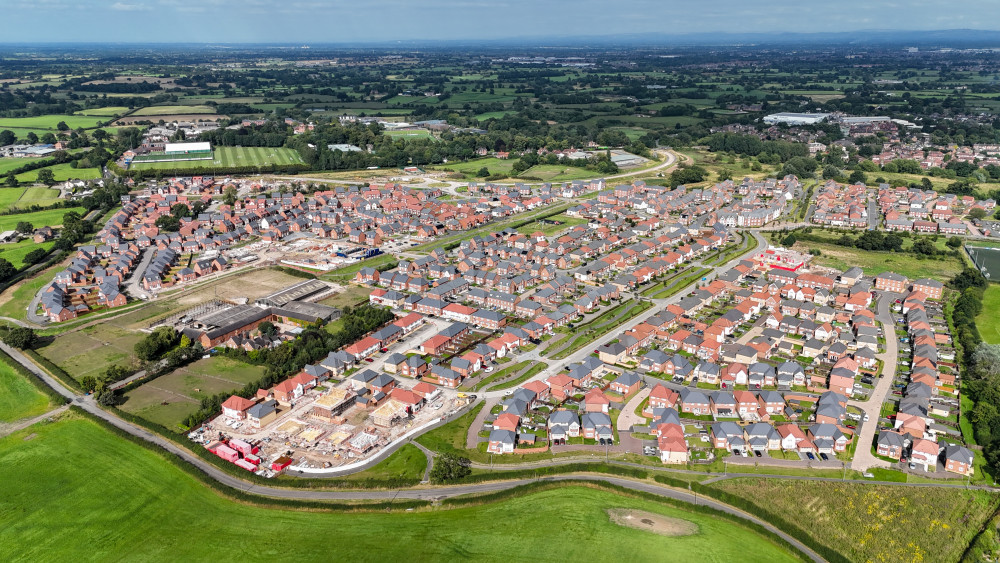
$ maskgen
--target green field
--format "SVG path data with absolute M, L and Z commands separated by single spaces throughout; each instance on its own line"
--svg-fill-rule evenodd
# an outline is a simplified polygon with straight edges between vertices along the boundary
M 187 366 L 147 383 L 128 393 L 122 409 L 169 428 L 177 428 L 184 418 L 198 410 L 202 399 L 221 393 L 227 393 L 241 390 L 246 383 L 259 380 L 263 375 L 264 367 L 245 364 L 228 358 L 214 356 L 210 358 L 199 360 Z
M 47 206 L 60 200 L 60 190 L 43 187 L 29 187 L 24 189 L 23 193 L 16 202 L 16 207 L 26 208 L 32 205 Z
M 158 162 L 133 162 L 130 168 L 139 170 L 154 169 L 210 169 L 214 167 L 226 167 L 253 166 L 271 164 L 279 165 L 300 164 L 304 162 L 298 152 L 293 149 L 285 148 L 250 147 L 215 147 L 213 160 L 201 160 Z
M 154 106 L 141 108 L 134 112 L 131 116 L 148 116 L 171 115 L 194 114 L 202 113 L 207 114 L 211 114 L 215 113 L 215 109 L 209 106 L 203 105 L 173 105 L 171 106 Z
M 542 221 L 536 221 L 517 228 L 518 233 L 529 235 L 537 231 L 549 236 L 559 233 L 572 226 L 588 223 L 587 219 L 576 217 L 569 217 L 563 213 L 547 218 Z
M 7 422 L 40 415 L 46 412 L 51 406 L 49 398 L 37 390 L 25 377 L 18 373 L 5 361 L 0 361 L 0 422 Z
M 411 479 L 422 480 L 427 466 L 427 458 L 421 450 L 412 444 L 405 444 L 373 467 L 360 472 L 351 474 L 340 479 L 348 481 L 363 481 L 369 479 L 381 480 L 404 479 Z
M 15 267 L 19 268 L 24 265 L 23 260 L 26 255 L 37 248 L 43 248 L 47 250 L 54 246 L 55 241 L 50 241 L 42 243 L 35 243 L 31 238 L 20 241 L 16 243 L 10 243 L 0 244 L 0 256 L 12 263 Z
M 56 132 L 58 122 L 65 122 L 70 129 L 82 128 L 87 129 L 96 127 L 100 123 L 106 120 L 91 116 L 75 115 L 45 115 L 41 116 L 20 118 L 0 118 L 0 129 L 10 129 L 20 135 L 17 129 L 22 129 L 43 130 Z
M 875 275 L 887 271 L 892 271 L 913 279 L 927 277 L 947 282 L 962 269 L 956 258 L 918 260 L 914 254 L 868 251 L 831 244 L 808 241 L 799 241 L 794 245 L 794 249 L 805 252 L 811 249 L 821 250 L 821 255 L 814 258 L 813 262 L 819 265 L 844 270 L 852 266 L 860 266 L 866 275 Z
M 71 179 L 79 179 L 86 180 L 99 178 L 101 174 L 100 168 L 73 168 L 70 163 L 63 163 L 50 166 L 44 168 L 52 171 L 55 181 L 62 182 Z M 38 177 L 39 169 L 21 173 L 16 176 L 19 182 L 26 183 L 35 183 Z
M 55 209 L 11 215 L 0 216 L 0 231 L 13 230 L 19 221 L 26 221 L 31 223 L 37 228 L 43 226 L 58 226 L 62 224 L 62 219 L 65 214 L 71 211 L 79 213 L 81 217 L 86 215 L 86 209 L 81 207 L 73 207 L 71 208 Z
M 488 157 L 464 162 L 451 162 L 435 167 L 438 169 L 447 169 L 464 174 L 472 180 L 474 176 L 481 168 L 486 167 L 491 175 L 502 174 L 509 174 L 516 160 Z
M 997 314 L 1000 309 L 1000 286 L 991 283 L 985 291 L 982 302 L 983 306 L 982 311 L 979 316 L 976 317 L 975 322 L 981 337 L 986 342 L 992 344 L 1000 344 L 1000 315 Z
M 123 115 L 129 111 L 129 107 L 119 106 L 109 106 L 107 107 L 87 109 L 76 112 L 75 115 L 89 116 L 110 117 Z
M 428 130 L 400 130 L 398 131 L 383 131 L 384 135 L 403 138 L 410 140 L 415 139 L 425 139 L 438 140 Z
M 61 335 L 52 343 L 37 352 L 48 359 L 78 380 L 87 375 L 96 377 L 113 364 L 130 365 L 134 354 L 134 346 L 141 339 L 141 334 L 118 328 L 108 323 L 104 323 Z
M 301 561 L 329 561 L 332 553 L 340 561 L 452 561 L 460 558 L 487 561 L 602 561 L 620 559 L 624 549 L 634 561 L 752 561 L 769 562 L 798 561 L 795 555 L 739 524 L 662 504 L 578 486 L 561 487 L 495 503 L 458 509 L 392 513 L 347 513 L 266 509 L 237 503 L 221 497 L 157 454 L 107 433 L 94 422 L 70 417 L 54 423 L 39 425 L 0 440 L 0 465 L 5 469 L 0 489 L 4 510 L 0 511 L 0 558 L 10 561 L 59 561 L 81 557 L 94 560 L 194 561 L 252 556 Z M 636 509 L 686 521 L 696 525 L 695 534 L 669 537 L 612 524 L 605 510 L 615 508 Z
M 536 178 L 546 182 L 557 182 L 596 178 L 602 175 L 594 171 L 576 167 L 571 167 L 555 164 L 540 164 L 530 168 L 518 176 L 522 178 Z

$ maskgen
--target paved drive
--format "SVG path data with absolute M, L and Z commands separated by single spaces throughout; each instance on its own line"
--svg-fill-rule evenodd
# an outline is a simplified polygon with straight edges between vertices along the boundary
M 849 401 L 849 405 L 860 408 L 868 417 L 868 422 L 861 421 L 859 426 L 858 441 L 851 467 L 857 471 L 866 471 L 872 467 L 889 467 L 888 463 L 875 457 L 871 450 L 871 445 L 874 441 L 882 406 L 892 386 L 898 361 L 898 338 L 894 331 L 895 325 L 890 307 L 900 295 L 881 291 L 877 303 L 877 320 L 881 322 L 885 337 L 885 351 L 875 357 L 883 362 L 882 378 L 877 379 L 875 388 L 866 401 Z

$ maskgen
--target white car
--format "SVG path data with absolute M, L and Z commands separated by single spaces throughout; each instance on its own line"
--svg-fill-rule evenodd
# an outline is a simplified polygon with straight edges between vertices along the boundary
M 514 389 L 509 389 L 505 391 L 504 390 L 503 396 L 505 397 L 513 395 L 514 391 Z
M 870 418 L 868 414 L 866 412 L 863 417 L 863 421 L 865 422 L 869 421 Z
M 487 373 L 494 371 L 494 368 L 491 366 L 487 366 L 489 367 L 484 368 L 484 372 Z

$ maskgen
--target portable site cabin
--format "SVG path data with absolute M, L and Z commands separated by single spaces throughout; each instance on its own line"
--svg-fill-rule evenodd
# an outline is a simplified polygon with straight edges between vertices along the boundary
M 233 463 L 238 466 L 242 468 L 252 472 L 256 471 L 257 466 L 251 462 L 245 459 L 236 459 Z
M 235 462 L 239 459 L 239 455 L 237 451 L 221 443 L 215 450 L 215 454 L 221 458 L 231 462 Z
M 257 455 L 249 454 L 251 455 L 246 455 L 244 456 L 244 460 L 256 466 L 260 464 L 261 460 L 260 459 Z
M 249 455 L 255 454 L 258 450 L 258 448 L 250 445 L 250 444 L 242 440 L 236 439 L 231 439 L 229 442 L 229 447 L 230 447 L 241 453 L 244 458 Z

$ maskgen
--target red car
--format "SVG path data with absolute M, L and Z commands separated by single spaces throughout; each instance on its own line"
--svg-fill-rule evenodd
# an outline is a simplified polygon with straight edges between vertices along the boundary
M 388 352 L 389 349 L 387 348 L 381 348 L 380 351 L 381 352 L 383 353 Z
M 370 363 L 374 362 L 374 359 L 369 357 L 370 358 L 365 358 L 365 361 Z

